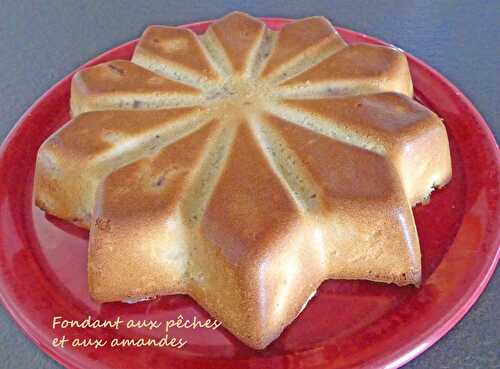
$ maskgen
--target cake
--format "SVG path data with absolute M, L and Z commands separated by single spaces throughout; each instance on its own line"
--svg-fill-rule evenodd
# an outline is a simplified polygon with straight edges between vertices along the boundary
M 406 57 L 400 50 L 391 47 L 359 44 L 347 45 L 325 17 L 312 17 L 291 22 L 278 31 L 270 30 L 261 20 L 236 11 L 213 23 L 202 36 L 182 27 L 151 26 L 142 34 L 131 61 L 115 60 L 78 71 L 71 82 L 71 121 L 48 138 L 39 149 L 36 165 L 34 191 L 36 204 L 48 213 L 89 229 L 88 279 L 91 297 L 98 302 L 126 301 L 169 294 L 188 294 L 248 347 L 265 349 L 297 316 L 325 279 L 358 279 L 415 286 L 421 282 L 420 246 L 411 207 L 427 199 L 433 189 L 445 185 L 452 175 L 446 128 L 433 112 L 412 99 L 413 87 Z

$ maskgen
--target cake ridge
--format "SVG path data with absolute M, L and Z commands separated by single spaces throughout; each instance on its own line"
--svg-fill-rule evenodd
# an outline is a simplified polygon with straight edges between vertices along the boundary
M 254 64 L 255 58 L 267 28 L 265 24 L 259 19 L 241 12 L 232 12 L 225 16 L 209 26 L 205 34 L 221 51 L 222 57 L 226 62 L 226 66 L 229 67 L 228 71 L 234 75 L 246 77 Z
M 257 50 L 254 60 L 250 73 L 250 78 L 258 78 L 262 72 L 263 69 L 275 45 L 277 38 L 277 33 L 267 27 L 266 26 L 264 33 Z
M 217 81 L 220 77 L 206 49 L 203 45 L 200 38 L 192 30 L 183 28 L 162 26 L 150 26 L 144 32 L 136 48 L 132 57 L 133 62 L 166 77 L 200 88 L 206 85 Z M 193 50 L 188 46 L 194 46 L 197 54 L 193 54 Z M 191 49 L 188 56 L 187 49 Z
M 196 115 L 192 119 L 179 122 L 177 125 L 169 127 L 168 132 L 165 132 L 171 137 L 167 137 L 159 141 L 158 146 L 154 148 L 155 152 L 156 152 L 167 146 L 171 145 L 181 140 L 185 137 L 201 129 L 210 123 L 211 119 L 209 115 L 202 109 L 201 109 L 196 112 Z
M 312 98 L 319 92 L 325 95 L 336 90 L 343 95 L 364 94 L 368 93 L 389 91 L 402 93 L 409 96 L 413 96 L 413 88 L 406 58 L 400 51 L 392 47 L 380 45 L 358 44 L 350 44 L 299 74 L 280 83 L 279 89 L 284 91 L 298 89 L 298 93 L 307 94 Z
M 214 134 L 214 142 L 208 144 L 205 150 L 205 158 L 193 174 L 190 186 L 185 195 L 181 208 L 186 223 L 195 226 L 199 225 L 204 214 L 207 205 L 210 200 L 218 179 L 223 171 L 224 164 L 228 159 L 236 135 L 237 125 L 223 124 L 226 122 L 219 122 L 219 127 Z
M 261 74 L 261 78 L 270 80 L 275 83 L 279 83 L 301 73 L 305 70 L 309 69 L 329 56 L 343 49 L 346 45 L 332 25 L 323 17 L 308 17 L 286 25 L 279 31 L 275 46 L 265 64 L 264 68 Z M 288 47 L 295 50 L 288 56 L 290 60 L 283 60 L 283 53 L 279 54 Z M 309 22 L 307 33 L 304 26 Z M 278 60 L 278 66 L 272 64 Z M 305 39 L 301 39 L 304 35 Z
M 278 138 L 279 134 L 272 129 L 265 121 L 265 119 L 262 115 L 258 118 L 254 117 L 253 121 L 249 124 L 253 133 L 261 147 L 277 176 L 283 181 L 291 195 L 295 200 L 299 208 L 304 212 L 308 212 L 317 207 L 317 198 L 318 192 L 317 185 L 312 181 L 307 172 L 301 165 L 300 160 L 292 150 L 283 141 Z
M 141 140 L 135 145 L 137 150 L 147 147 L 147 155 L 150 155 L 164 147 L 172 144 L 186 136 L 202 128 L 206 124 L 208 123 L 208 117 L 203 113 L 203 109 L 197 109 L 180 119 L 174 122 L 168 121 L 157 130 L 156 129 L 155 136 L 151 135 L 150 140 Z M 99 161 L 100 162 L 111 159 L 123 153 L 123 149 L 119 148 L 118 152 L 112 152 L 107 155 L 112 157 L 101 157 Z M 115 149 L 119 147 L 115 145 Z M 179 108 L 175 108 L 174 109 L 179 110 Z
M 218 44 L 218 40 L 214 37 L 209 34 L 205 33 L 199 36 L 200 43 L 203 47 L 207 54 L 211 62 L 215 67 L 219 73 L 222 77 L 227 78 L 230 74 L 230 67 L 227 59 L 223 56 L 218 55 L 217 49 L 222 49 L 222 47 Z
M 386 152 L 383 146 L 379 146 L 377 142 L 363 142 L 361 136 L 356 135 L 349 131 L 344 131 L 333 121 L 328 121 L 324 119 L 319 119 L 309 112 L 298 110 L 286 105 L 286 101 L 273 105 L 269 104 L 269 112 L 284 119 L 290 123 L 298 125 L 322 135 L 323 135 L 350 145 L 353 145 L 366 150 L 375 152 L 382 155 Z
M 106 110 L 121 109 L 126 110 L 157 109 L 199 105 L 203 104 L 203 97 L 200 90 L 181 81 L 167 78 L 151 70 L 126 60 L 115 60 L 84 69 L 76 73 L 71 84 L 71 115 L 75 116 L 81 113 L 98 110 Z
M 300 59 L 283 68 L 281 72 L 274 74 L 269 77 L 264 79 L 268 80 L 275 85 L 279 85 L 286 81 L 295 77 L 314 67 L 316 65 L 320 63 L 324 60 L 340 51 L 340 49 L 330 49 L 326 48 L 323 50 L 319 49 L 315 55 L 307 54 L 302 55 Z M 327 40 L 323 41 L 326 45 Z

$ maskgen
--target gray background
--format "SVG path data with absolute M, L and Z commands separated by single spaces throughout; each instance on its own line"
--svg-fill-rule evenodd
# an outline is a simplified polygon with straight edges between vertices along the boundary
M 302 1 L 298 0 L 280 1 L 173 1 L 101 1 L 81 2 L 59 1 L 2 1 L 0 5 L 2 20 L 0 24 L 0 140 L 2 140 L 25 110 L 45 91 L 74 68 L 106 50 L 138 36 L 148 24 L 180 24 L 219 17 L 232 10 L 243 10 L 258 16 L 272 16 L 298 18 L 310 15 L 325 15 L 337 24 L 384 39 L 419 57 L 448 77 L 468 96 L 486 119 L 498 139 L 500 132 L 499 108 L 500 104 L 500 1 Z M 430 349 L 407 365 L 404 369 L 433 368 L 467 369 L 500 368 L 500 330 L 499 297 L 500 280 L 497 272 L 483 295 L 464 319 L 446 336 Z M 0 369 L 61 368 L 23 336 L 6 313 L 0 307 Z

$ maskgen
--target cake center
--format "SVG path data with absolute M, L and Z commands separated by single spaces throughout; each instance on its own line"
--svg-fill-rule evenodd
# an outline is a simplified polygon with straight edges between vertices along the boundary
M 213 104 L 218 105 L 222 108 L 231 110 L 236 109 L 242 112 L 246 112 L 257 109 L 263 103 L 270 98 L 269 89 L 264 86 L 262 82 L 254 80 L 238 79 L 230 79 L 219 87 L 209 92 L 209 100 L 211 100 Z

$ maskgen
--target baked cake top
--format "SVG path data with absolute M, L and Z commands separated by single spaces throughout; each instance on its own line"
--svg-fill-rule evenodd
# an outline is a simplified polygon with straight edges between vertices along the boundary
M 99 301 L 115 301 L 172 293 L 188 293 L 244 342 L 255 348 L 264 348 L 294 319 L 322 281 L 328 278 L 366 279 L 401 284 L 419 284 L 421 276 L 420 249 L 410 206 L 427 198 L 432 188 L 446 184 L 452 174 L 445 128 L 436 115 L 412 99 L 413 89 L 407 61 L 400 49 L 362 44 L 347 45 L 324 17 L 311 17 L 287 24 L 279 31 L 271 31 L 261 20 L 236 11 L 213 23 L 202 36 L 187 29 L 161 26 L 148 27 L 139 41 L 131 62 L 120 59 L 78 71 L 73 80 L 71 95 L 72 121 L 48 139 L 38 153 L 35 181 L 36 204 L 52 214 L 90 228 L 89 285 L 92 296 Z

